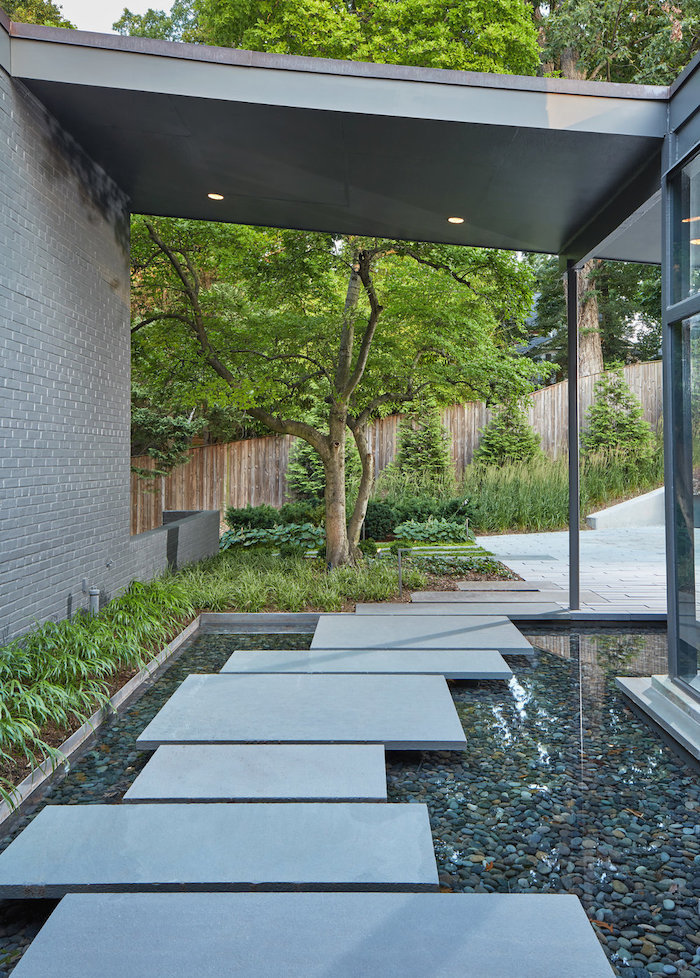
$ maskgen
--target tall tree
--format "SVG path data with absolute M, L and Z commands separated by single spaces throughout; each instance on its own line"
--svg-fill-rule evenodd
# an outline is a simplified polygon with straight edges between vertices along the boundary
M 596 289 L 600 334 L 604 367 L 608 368 L 619 362 L 627 363 L 655 359 L 659 357 L 661 320 L 660 271 L 657 267 L 623 262 L 601 261 L 596 267 L 588 287 Z M 537 352 L 546 354 L 559 368 L 559 376 L 567 376 L 567 331 L 565 295 L 558 259 L 533 254 L 527 258 L 536 276 L 536 314 L 530 324 L 530 335 L 548 336 L 548 343 L 537 347 Z
M 71 28 L 75 26 L 63 16 L 61 7 L 50 0 L 3 0 L 2 7 L 11 19 L 19 23 L 23 23 L 66 28 Z
M 535 0 L 533 10 L 539 33 L 543 71 L 567 78 L 650 84 L 670 84 L 700 48 L 700 0 L 659 0 L 641 5 L 631 0 L 558 0 L 545 4 Z M 601 332 L 604 328 L 602 305 L 609 296 L 604 296 L 598 286 L 607 279 L 604 266 L 594 259 L 581 269 L 578 280 L 579 301 L 580 371 L 582 376 L 602 370 L 605 340 Z
M 324 465 L 328 565 L 352 561 L 373 480 L 373 460 L 367 433 L 369 420 L 429 388 L 438 399 L 448 389 L 494 395 L 526 389 L 526 368 L 504 344 L 501 325 L 521 322 L 529 305 L 530 285 L 527 269 L 510 255 L 477 250 L 436 248 L 348 236 L 239 230 L 237 241 L 222 249 L 220 233 L 189 222 L 142 221 L 135 228 L 136 331 L 141 337 L 167 330 L 170 372 L 205 363 L 214 382 L 198 378 L 194 391 L 235 401 L 247 414 L 273 431 L 303 438 L 317 451 Z M 523 0 L 466 0 L 458 5 L 429 0 L 196 0 L 187 30 L 203 42 L 285 53 L 488 71 L 534 73 L 538 60 L 536 32 Z M 119 24 L 124 32 L 146 31 L 176 37 L 183 19 L 174 9 L 169 16 L 150 11 L 140 21 L 127 11 Z M 345 493 L 345 441 L 349 430 L 363 462 L 357 501 L 348 522 Z M 308 420 L 309 410 L 320 402 L 326 406 L 322 428 Z M 182 332 L 182 346 L 174 361 L 171 348 L 175 323 Z M 242 240 L 246 233 L 256 259 L 247 265 Z M 250 235 L 263 235 L 257 249 Z
M 229 401 L 276 433 L 299 436 L 316 450 L 324 466 L 327 560 L 331 567 L 353 560 L 374 476 L 374 462 L 368 432 L 369 422 L 428 391 L 441 402 L 478 397 L 492 401 L 523 394 L 529 387 L 530 364 L 503 342 L 501 324 L 522 322 L 531 304 L 531 282 L 527 266 L 510 253 L 360 238 L 210 225 L 198 222 L 140 219 L 134 223 L 132 247 L 134 294 L 134 372 L 140 384 L 174 385 L 193 400 Z M 347 432 L 354 440 L 363 467 L 353 513 L 346 512 L 345 472 Z M 315 421 L 319 404 L 325 407 L 323 423 Z

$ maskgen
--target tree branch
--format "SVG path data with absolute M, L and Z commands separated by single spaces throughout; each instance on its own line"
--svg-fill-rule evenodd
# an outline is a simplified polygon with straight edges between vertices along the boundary
M 188 327 L 193 328 L 193 324 L 191 320 L 181 314 L 173 313 L 163 313 L 161 314 L 155 315 L 141 321 L 131 328 L 131 333 L 132 335 L 142 328 L 155 322 L 168 319 L 176 320 L 185 323 Z
M 361 342 L 360 349 L 355 367 L 342 389 L 343 394 L 348 397 L 353 393 L 363 376 L 365 371 L 372 343 L 380 316 L 383 310 L 377 298 L 371 273 L 371 261 L 375 253 L 364 251 L 359 254 L 359 265 L 358 274 L 364 288 L 370 304 L 370 316 Z
M 264 424 L 269 428 L 279 434 L 296 436 L 308 442 L 318 453 L 326 461 L 330 456 L 330 452 L 327 438 L 311 425 L 291 419 L 285 419 L 279 418 L 262 408 L 256 407 L 249 407 L 244 409 L 245 413 Z

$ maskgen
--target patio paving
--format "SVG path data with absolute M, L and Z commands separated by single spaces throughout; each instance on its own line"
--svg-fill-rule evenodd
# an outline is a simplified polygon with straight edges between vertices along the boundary
M 0 898 L 58 898 L 70 892 L 180 891 L 226 891 L 258 889 L 403 890 L 437 889 L 438 877 L 427 806 L 423 804 L 341 803 L 219 804 L 47 805 L 0 856 Z M 168 974 L 158 969 L 152 974 Z
M 255 744 L 251 745 L 178 745 L 160 747 L 124 795 L 126 802 L 163 801 L 386 801 L 387 793 L 384 747 L 378 744 L 356 745 L 322 745 Z
M 466 746 L 466 738 L 445 679 L 435 675 L 250 675 L 189 675 L 137 739 L 140 748 L 156 748 L 162 744 L 209 743 L 379 743 L 396 750 L 463 750 Z
M 420 610 L 408 605 L 406 615 L 373 615 L 321 614 L 311 645 L 311 649 L 398 649 L 494 649 L 503 654 L 533 655 L 535 650 L 518 629 L 504 615 L 470 616 L 468 621 L 461 615 L 442 614 L 439 621 L 422 615 Z
M 661 525 L 647 527 L 592 530 L 580 532 L 580 577 L 582 592 L 581 609 L 600 613 L 666 612 L 665 528 Z M 478 537 L 478 543 L 495 554 L 502 562 L 530 583 L 546 582 L 547 586 L 554 584 L 568 590 L 568 533 L 564 531 L 526 534 L 509 534 Z
M 435 650 L 391 649 L 387 650 L 367 649 L 336 650 L 312 649 L 307 651 L 255 650 L 235 651 L 222 669 L 220 673 L 347 674 L 396 674 L 441 675 L 446 678 L 464 680 L 509 679 L 513 672 L 497 650 L 465 650 L 461 649 Z
M 303 976 L 309 978 L 436 978 L 462 978 L 476 975 L 504 978 L 612 978 L 613 972 L 577 899 L 570 895 L 327 893 L 184 894 L 72 895 L 64 898 L 13 973 L 18 978 L 122 978 L 150 978 L 159 974 L 172 978 L 220 978 L 234 973 L 241 978 L 265 976 Z

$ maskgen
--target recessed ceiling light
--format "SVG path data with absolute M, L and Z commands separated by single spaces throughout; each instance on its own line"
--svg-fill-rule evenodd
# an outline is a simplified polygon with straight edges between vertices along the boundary
M 465 219 L 461 217 L 458 217 L 454 216 L 452 217 L 448 217 L 448 222 L 454 224 L 463 224 Z
M 208 198 L 209 198 L 216 201 L 220 201 L 224 199 L 223 195 L 222 194 L 214 193 L 208 193 Z
M 690 223 L 695 222 L 700 220 L 700 216 L 693 216 L 695 217 L 691 217 L 683 219 L 682 218 L 682 223 Z

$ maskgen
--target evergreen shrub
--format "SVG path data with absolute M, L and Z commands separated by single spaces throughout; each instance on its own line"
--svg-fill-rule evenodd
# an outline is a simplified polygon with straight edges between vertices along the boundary
M 253 507 L 250 504 L 242 508 L 236 508 L 230 505 L 225 511 L 225 521 L 231 530 L 241 527 L 250 528 L 270 528 L 280 522 L 278 511 L 272 506 L 265 504 Z
M 489 425 L 483 430 L 479 446 L 474 455 L 474 462 L 486 465 L 497 465 L 538 459 L 544 457 L 540 445 L 540 437 L 529 424 L 525 411 L 521 405 L 516 402 L 511 402 L 499 407 Z
M 582 445 L 586 454 L 605 452 L 631 451 L 637 456 L 649 455 L 654 451 L 655 441 L 650 425 L 644 418 L 642 406 L 625 381 L 623 369 L 619 367 L 600 376 L 594 387 L 594 401 L 586 414 L 586 427 L 582 437 Z
M 451 440 L 442 423 L 439 411 L 434 404 L 424 404 L 416 411 L 405 416 L 399 425 L 398 440 L 399 445 L 395 464 L 400 474 L 408 478 L 415 477 L 432 480 L 443 480 L 452 473 Z

